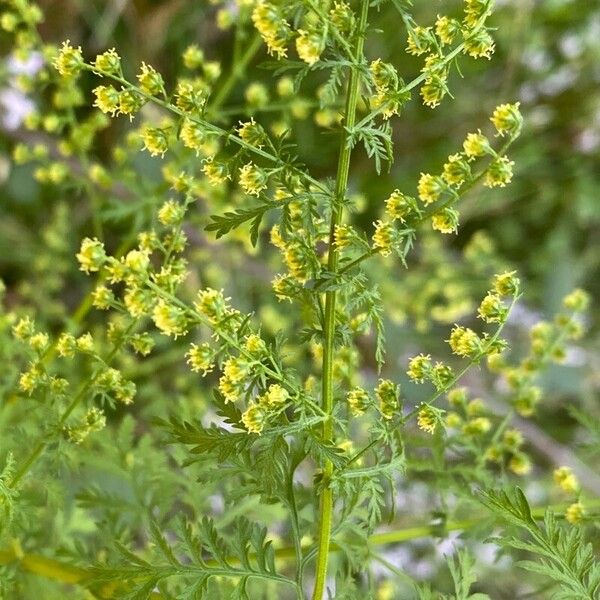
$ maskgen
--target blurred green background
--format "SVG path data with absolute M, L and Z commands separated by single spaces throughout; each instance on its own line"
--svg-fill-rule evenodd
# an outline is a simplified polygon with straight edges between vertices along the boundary
M 352 163 L 351 190 L 358 200 L 354 221 L 368 232 L 380 214 L 384 200 L 395 187 L 414 196 L 420 172 L 438 172 L 448 155 L 458 150 L 467 132 L 488 128 L 488 118 L 497 104 L 519 101 L 525 121 L 524 132 L 508 154 L 515 163 L 514 182 L 505 189 L 475 188 L 462 203 L 459 234 L 441 237 L 425 230 L 413 254 L 409 272 L 391 261 L 374 267 L 371 275 L 381 284 L 389 320 L 387 376 L 402 379 L 407 357 L 417 351 L 440 352 L 450 324 L 472 313 L 496 268 L 518 268 L 526 294 L 508 332 L 517 349 L 526 338 L 526 327 L 558 310 L 561 298 L 576 285 L 593 294 L 588 336 L 581 344 L 570 349 L 565 367 L 553 367 L 546 375 L 546 387 L 552 390 L 527 435 L 539 464 L 559 462 L 566 448 L 583 434 L 567 408 L 576 402 L 597 416 L 600 384 L 600 246 L 600 3 L 588 0 L 499 0 L 492 21 L 497 46 L 492 61 L 461 60 L 462 78 L 454 72 L 449 86 L 454 97 L 432 112 L 415 97 L 394 127 L 395 159 L 390 171 L 376 178 L 370 161 L 358 151 Z M 15 59 L 8 34 L 1 40 L 0 87 L 0 278 L 5 282 L 7 307 L 26 306 L 42 314 L 48 329 L 59 332 L 91 288 L 91 282 L 78 271 L 74 256 L 83 237 L 94 234 L 94 215 L 100 215 L 109 248 L 115 249 L 123 238 L 151 224 L 153 213 L 169 193 L 161 174 L 161 162 L 142 153 L 118 168 L 123 184 L 104 191 L 68 181 L 58 186 L 36 180 L 36 162 L 18 166 L 10 158 L 16 143 L 42 144 L 57 158 L 57 137 L 50 131 L 26 129 L 21 119 L 29 109 L 45 110 L 50 98 L 47 89 L 30 95 L 15 88 Z M 235 23 L 235 5 L 185 1 L 60 0 L 41 2 L 46 18 L 40 29 L 44 41 L 58 43 L 65 39 L 82 46 L 87 59 L 110 47 L 117 48 L 131 77 L 143 59 L 162 72 L 169 86 L 181 72 L 180 55 L 191 42 L 201 46 L 209 59 L 222 61 L 222 82 L 227 81 L 236 47 L 249 47 L 254 34 L 249 26 L 215 27 L 218 11 L 229 11 Z M 216 243 L 202 231 L 207 216 L 227 204 L 227 198 L 215 198 L 214 205 L 194 213 L 189 234 L 197 279 L 226 289 L 241 309 L 257 311 L 268 333 L 293 326 L 283 305 L 272 301 L 269 282 L 279 266 L 265 234 L 259 245 L 260 257 L 241 242 Z M 322 80 L 317 75 L 305 80 L 292 112 L 256 111 L 256 119 L 266 125 L 291 116 L 300 156 L 316 177 L 333 176 L 338 150 L 337 136 L 315 124 L 309 104 Z M 421 63 L 403 52 L 407 38 L 390 2 L 371 14 L 375 30 L 366 55 L 392 62 L 406 81 L 417 75 Z M 185 343 L 161 356 L 161 366 L 170 370 L 156 374 L 151 364 L 137 374 L 141 398 L 168 393 L 180 398 L 207 392 L 191 380 L 181 357 Z M 275 83 L 270 70 L 253 68 L 268 59 L 263 47 L 257 45 L 246 73 L 235 80 L 222 108 L 221 123 L 228 127 L 247 115 L 240 111 L 248 84 L 262 80 L 275 100 Z M 121 117 L 102 130 L 92 149 L 92 160 L 116 170 L 115 149 L 123 146 L 129 122 Z M 452 3 L 414 0 L 414 15 L 419 23 L 431 22 Z M 419 557 L 432 549 L 417 545 L 411 549 L 415 575 L 431 576 Z M 512 599 L 519 583 L 507 576 L 494 597 Z M 76 110 L 80 121 L 97 111 L 90 109 L 94 79 L 89 77 L 87 102 Z M 85 319 L 89 329 L 104 322 L 105 316 L 93 310 Z M 141 421 L 157 411 L 144 404 L 135 408 Z M 68 163 L 75 173 L 86 170 L 76 156 Z M 375 377 L 372 360 L 365 357 L 367 376 Z M 580 455 L 594 462 L 598 455 Z M 418 485 L 405 493 L 417 494 Z M 8 387 L 8 375 L 0 384 Z

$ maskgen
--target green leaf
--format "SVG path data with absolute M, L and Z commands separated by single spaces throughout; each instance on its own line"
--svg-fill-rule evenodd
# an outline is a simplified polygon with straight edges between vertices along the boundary
M 237 209 L 234 211 L 227 212 L 222 215 L 211 215 L 212 222 L 205 226 L 205 231 L 215 231 L 217 239 L 223 236 L 247 222 L 250 221 L 250 237 L 252 245 L 256 246 L 258 239 L 260 224 L 266 212 L 278 206 L 275 204 L 263 204 L 247 209 Z
M 510 523 L 526 531 L 529 535 L 529 541 L 524 542 L 505 535 L 497 540 L 502 545 L 526 551 L 538 556 L 538 561 L 526 560 L 518 563 L 521 567 L 547 577 L 561 585 L 561 597 L 576 599 L 595 600 L 600 584 L 600 563 L 596 560 L 592 546 L 584 541 L 581 527 L 559 524 L 551 511 L 547 511 L 544 520 L 544 527 L 540 526 L 533 518 L 529 504 L 522 490 L 517 488 L 511 493 L 501 490 L 482 492 L 482 501 L 492 511 Z

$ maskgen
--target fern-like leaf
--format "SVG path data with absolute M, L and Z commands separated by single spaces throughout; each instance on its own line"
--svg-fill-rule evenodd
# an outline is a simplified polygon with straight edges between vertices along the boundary
M 549 510 L 545 514 L 543 525 L 538 523 L 533 516 L 528 502 L 523 492 L 517 487 L 511 494 L 504 491 L 489 491 L 482 494 L 483 503 L 492 511 L 508 522 L 527 532 L 530 538 L 528 542 L 505 535 L 497 540 L 502 545 L 529 552 L 538 556 L 537 561 L 525 560 L 518 563 L 521 567 L 546 577 L 559 584 L 560 590 L 556 597 L 565 600 L 596 600 L 600 585 L 600 564 L 595 558 L 591 544 L 585 542 L 582 528 L 574 526 L 567 529 L 558 522 L 553 512 Z

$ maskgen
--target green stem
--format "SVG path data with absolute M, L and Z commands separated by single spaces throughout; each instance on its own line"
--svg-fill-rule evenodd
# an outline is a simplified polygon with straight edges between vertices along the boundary
M 212 114 L 217 112 L 231 92 L 236 82 L 240 77 L 244 73 L 245 69 L 261 47 L 262 41 L 259 35 L 256 35 L 251 42 L 239 60 L 232 67 L 231 71 L 216 95 L 209 105 L 209 113 Z
M 302 584 L 303 564 L 303 551 L 301 543 L 301 534 L 296 500 L 294 486 L 294 474 L 296 469 L 304 457 L 304 453 L 300 458 L 293 461 L 287 481 L 287 497 L 290 514 L 296 566 L 295 579 L 297 586 L 297 592 L 298 600 L 303 600 Z
M 356 121 L 356 109 L 359 96 L 360 76 L 358 68 L 353 67 L 350 73 L 346 97 L 345 120 L 340 142 L 340 150 L 330 222 L 328 268 L 329 273 L 336 273 L 339 259 L 339 254 L 335 244 L 335 230 L 341 223 L 343 215 L 343 204 L 348 182 L 351 153 L 351 146 L 347 143 L 348 131 L 352 130 Z M 320 498 L 318 548 L 313 600 L 321 600 L 324 595 L 328 564 L 333 508 L 333 491 L 329 485 L 329 480 L 333 472 L 333 464 L 327 460 L 323 466 L 323 487 Z M 325 412 L 330 416 L 333 409 L 333 373 L 336 300 L 336 290 L 329 290 L 325 295 L 324 347 L 322 373 L 322 405 Z M 360 63 L 362 59 L 366 24 L 369 4 L 368 0 L 362 0 L 360 21 L 358 26 L 355 53 L 356 62 Z M 330 443 L 333 438 L 333 425 L 331 417 L 323 423 L 323 440 Z

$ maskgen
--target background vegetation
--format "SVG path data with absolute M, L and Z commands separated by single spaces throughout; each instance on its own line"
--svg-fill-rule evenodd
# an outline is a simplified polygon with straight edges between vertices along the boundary
M 468 61 L 452 84 L 454 98 L 433 111 L 417 102 L 410 103 L 394 131 L 394 164 L 377 179 L 365 154 L 355 153 L 349 182 L 359 208 L 352 221 L 368 232 L 391 188 L 416 190 L 419 172 L 436 172 L 469 132 L 486 123 L 496 104 L 520 100 L 525 127 L 511 151 L 516 171 L 510 188 L 473 190 L 462 205 L 460 233 L 451 237 L 424 230 L 409 272 L 398 263 L 374 266 L 371 276 L 380 283 L 388 319 L 386 377 L 402 383 L 407 395 L 418 399 L 423 392 L 405 379 L 408 358 L 419 352 L 439 354 L 450 325 L 473 314 L 495 271 L 517 268 L 525 294 L 505 331 L 517 355 L 526 351 L 530 325 L 559 311 L 562 297 L 576 286 L 586 289 L 593 297 L 585 338 L 569 346 L 564 363 L 550 366 L 543 374 L 544 395 L 534 420 L 517 419 L 533 469 L 518 481 L 533 505 L 564 504 L 566 497 L 552 482 L 552 469 L 568 464 L 578 476 L 589 500 L 600 496 L 600 328 L 599 323 L 600 263 L 600 5 L 588 0 L 503 0 L 494 14 L 496 51 L 492 61 Z M 16 314 L 34 314 L 37 326 L 46 331 L 100 332 L 105 325 L 105 314 L 90 308 L 91 281 L 80 272 L 75 258 L 82 238 L 99 234 L 113 250 L 152 224 L 155 212 L 169 194 L 160 159 L 139 152 L 130 158 L 124 150 L 138 142 L 127 138 L 128 119 L 104 123 L 91 104 L 94 76 L 86 73 L 87 101 L 72 115 L 80 122 L 95 118 L 100 131 L 89 154 L 76 152 L 65 159 L 51 118 L 32 130 L 25 114 L 45 110 L 51 100 L 49 89 L 29 93 L 18 74 L 36 69 L 35 58 L 24 65 L 13 52 L 13 36 L 1 38 L 0 91 L 0 278 L 4 283 L 0 347 L 0 466 L 16 446 L 23 448 L 37 440 L 44 421 L 55 417 L 50 407 L 15 394 L 15 382 L 28 359 L 9 334 Z M 183 358 L 189 342 L 156 337 L 157 350 L 145 361 L 123 354 L 117 366 L 136 381 L 137 399 L 132 406 L 108 406 L 108 433 L 76 446 L 63 439 L 35 467 L 43 485 L 30 484 L 22 493 L 27 508 L 0 552 L 0 591 L 7 598 L 85 598 L 87 592 L 68 583 L 78 578 L 77 569 L 104 559 L 112 552 L 101 540 L 114 539 L 144 547 L 149 518 L 167 523 L 178 511 L 213 515 L 224 528 L 238 515 L 269 524 L 281 518 L 275 506 L 270 514 L 260 496 L 248 496 L 224 508 L 217 484 L 197 486 L 204 465 L 179 468 L 190 457 L 183 446 L 169 445 L 154 420 L 172 415 L 211 421 L 211 380 L 191 376 Z M 88 60 L 114 45 L 132 77 L 143 60 L 162 72 L 168 88 L 181 73 L 181 55 L 192 42 L 202 47 L 208 60 L 220 62 L 215 119 L 227 127 L 254 112 L 264 125 L 290 125 L 303 153 L 299 157 L 316 177 L 332 177 L 339 139 L 315 122 L 315 93 L 323 79 L 309 78 L 297 96 L 278 98 L 270 68 L 256 68 L 269 58 L 247 22 L 238 28 L 233 4 L 176 0 L 62 0 L 39 3 L 46 17 L 39 28 L 43 41 L 81 45 Z M 463 544 L 473 550 L 478 562 L 478 590 L 498 599 L 553 597 L 542 578 L 524 579 L 515 559 L 481 540 L 492 530 L 489 523 L 471 522 L 463 533 L 458 522 L 470 516 L 453 511 L 454 484 L 448 480 L 443 502 L 425 465 L 396 483 L 393 529 L 418 528 L 402 544 L 384 548 L 372 575 L 379 599 L 410 597 L 406 581 L 384 571 L 389 563 L 435 589 L 451 590 L 451 576 L 444 557 Z M 256 312 L 269 336 L 299 327 L 287 305 L 274 300 L 270 288 L 278 260 L 264 233 L 256 250 L 248 245 L 246 232 L 222 242 L 203 232 L 208 215 L 228 208 L 230 198 L 215 196 L 209 208 L 201 199 L 188 224 L 193 285 L 225 288 L 242 312 Z M 370 52 L 394 63 L 401 74 L 418 72 L 420 63 L 403 52 L 407 39 L 391 3 L 384 3 L 369 19 L 376 30 Z M 503 391 L 485 370 L 476 370 L 468 378 L 469 388 L 480 391 L 493 412 L 503 413 Z M 12 158 L 20 143 L 44 148 L 49 157 L 20 164 Z M 433 21 L 445 2 L 414 2 L 418 22 Z M 69 564 L 64 577 L 44 576 L 41 555 Z M 262 81 L 271 97 L 248 110 L 248 87 Z M 96 162 L 116 176 L 107 186 L 86 176 Z M 376 364 L 363 362 L 364 376 L 377 381 Z M 23 567 L 11 560 L 21 552 L 35 556 Z M 308 353 L 293 358 L 308 365 L 314 358 Z M 365 340 L 365 358 L 371 355 L 372 340 Z M 460 531 L 444 530 L 447 519 Z

